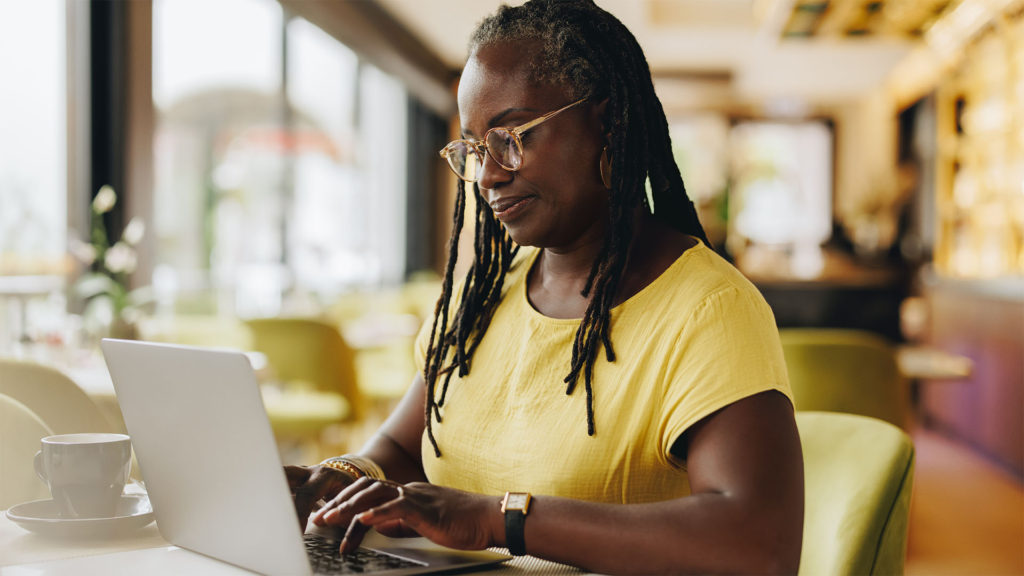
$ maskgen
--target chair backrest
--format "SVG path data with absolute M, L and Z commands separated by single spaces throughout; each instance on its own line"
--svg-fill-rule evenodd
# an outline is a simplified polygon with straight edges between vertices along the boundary
M 116 432 L 115 427 L 108 421 L 99 408 L 67 375 L 53 368 L 27 361 L 0 359 L 0 394 L 8 395 L 29 408 L 56 434 L 94 432 Z
M 148 341 L 163 342 L 204 347 L 217 347 L 247 350 L 251 347 L 251 336 L 245 322 L 231 316 L 210 314 L 177 314 L 169 318 L 160 317 L 143 319 L 139 324 L 140 338 Z
M 352 349 L 348 346 L 337 327 L 317 319 L 301 318 L 264 318 L 245 321 L 251 330 L 253 348 L 265 355 L 274 375 L 284 383 L 307 382 L 317 390 L 340 393 L 349 403 L 351 420 L 361 418 L 363 402 L 358 385 Z
M 832 329 L 783 328 L 779 331 L 796 409 L 804 410 L 845 412 L 879 418 L 905 429 L 909 408 L 909 387 L 899 371 L 894 347 L 884 339 L 872 333 L 856 330 Z
M 23 502 L 47 498 L 49 494 L 47 486 L 36 475 L 33 463 L 35 453 L 40 449 L 40 439 L 52 434 L 52 430 L 35 414 L 28 407 L 7 395 L 0 394 L 0 511 Z
M 799 573 L 805 575 L 839 575 L 902 574 L 905 560 L 909 511 L 914 469 L 914 448 L 910 437 L 897 427 L 877 419 L 862 416 L 825 412 L 797 412 L 796 418 L 803 449 L 805 476 L 805 514 L 803 544 Z

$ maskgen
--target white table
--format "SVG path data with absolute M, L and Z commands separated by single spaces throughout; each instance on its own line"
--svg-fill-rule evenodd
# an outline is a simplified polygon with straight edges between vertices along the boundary
M 0 514 L 0 576 L 95 575 L 141 574 L 152 575 L 217 575 L 252 574 L 247 571 L 168 544 L 160 535 L 156 524 L 151 524 L 129 537 L 112 540 L 82 541 L 52 539 L 25 531 Z
M 28 342 L 28 303 L 32 298 L 43 297 L 63 289 L 65 280 L 63 276 L 55 275 L 18 275 L 10 276 L 0 275 L 0 299 L 13 299 L 15 303 L 15 311 L 18 316 L 18 323 L 12 335 L 17 342 Z
M 130 536 L 113 540 L 81 542 L 51 539 L 25 531 L 0 513 L 0 576 L 90 576 L 127 575 L 178 576 L 184 574 L 195 576 L 247 575 L 251 572 L 169 544 L 160 535 L 154 522 Z M 577 569 L 527 556 L 515 558 L 498 568 L 482 572 L 545 574 L 586 574 Z

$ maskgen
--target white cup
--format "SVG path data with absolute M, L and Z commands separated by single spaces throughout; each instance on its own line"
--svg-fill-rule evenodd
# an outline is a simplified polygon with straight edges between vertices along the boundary
M 122 434 L 99 433 L 55 435 L 41 439 L 41 450 L 35 454 L 34 464 L 37 475 L 46 483 L 57 506 L 59 516 L 69 518 L 92 518 L 113 517 L 129 476 L 131 463 L 131 446 L 129 436 Z

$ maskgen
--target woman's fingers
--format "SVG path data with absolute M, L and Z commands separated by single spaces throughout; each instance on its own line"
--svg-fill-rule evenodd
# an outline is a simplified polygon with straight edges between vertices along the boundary
M 345 487 L 323 505 L 312 518 L 315 524 L 322 526 L 327 523 L 324 517 L 333 512 L 336 513 L 331 515 L 332 520 L 337 517 L 336 511 L 340 508 L 351 506 L 350 500 L 354 499 L 360 492 L 365 490 L 372 485 L 372 480 L 364 477 L 359 479 Z M 337 524 L 333 520 L 330 524 Z
M 342 554 L 347 553 L 356 549 L 369 529 L 376 528 L 382 533 L 391 532 L 397 532 L 404 522 L 403 513 L 399 509 L 407 503 L 403 486 L 397 483 L 382 480 L 376 487 L 386 487 L 394 489 L 398 495 L 378 506 L 377 506 L 355 515 L 350 522 L 340 548 Z
M 421 535 L 437 543 L 455 548 L 478 549 L 486 547 L 494 538 L 489 533 L 487 516 L 497 510 L 497 499 L 439 487 L 423 483 L 399 484 L 388 480 L 379 481 L 362 478 L 344 489 L 313 517 L 316 524 L 344 527 L 346 532 L 340 547 L 342 553 L 347 553 L 357 548 L 371 527 L 388 536 Z
M 347 554 L 356 550 L 359 546 L 370 527 L 358 521 L 356 516 L 349 524 L 345 534 L 340 544 L 339 550 L 341 554 Z
M 311 469 L 303 466 L 285 466 L 284 468 L 289 487 L 293 491 L 298 487 L 305 483 L 309 478 L 311 474 Z
M 322 526 L 327 525 L 337 526 L 349 524 L 354 516 L 379 504 L 395 497 L 396 493 L 400 493 L 401 485 L 387 481 L 378 481 L 362 478 L 343 490 L 334 498 L 320 509 L 313 518 L 315 524 Z
M 301 529 L 305 531 L 307 521 L 317 502 L 325 498 L 333 496 L 343 489 L 351 480 L 347 474 L 333 469 L 316 466 L 307 468 L 290 466 L 285 468 L 285 472 L 294 501 Z
M 410 525 L 415 525 L 416 522 L 410 513 L 411 511 L 405 505 L 405 498 L 398 497 L 359 514 L 355 516 L 355 520 L 362 524 L 369 526 L 379 526 L 377 525 L 399 522 L 404 522 Z

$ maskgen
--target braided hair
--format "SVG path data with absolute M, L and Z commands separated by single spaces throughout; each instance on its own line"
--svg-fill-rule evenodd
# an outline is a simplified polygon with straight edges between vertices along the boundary
M 587 435 L 595 435 L 592 376 L 599 345 L 610 363 L 616 359 L 610 336 L 611 311 L 628 258 L 634 234 L 634 216 L 641 205 L 674 228 L 708 242 L 673 157 L 666 116 L 655 93 L 647 61 L 633 34 L 617 19 L 590 0 L 532 0 L 518 7 L 503 6 L 493 15 L 482 21 L 470 40 L 470 53 L 490 44 L 509 42 L 538 44 L 529 67 L 533 82 L 563 86 L 572 100 L 588 97 L 593 101 L 607 100 L 605 124 L 612 175 L 609 196 L 608 232 L 581 294 L 590 300 L 575 337 L 568 374 L 565 378 L 566 394 L 572 394 L 582 372 L 587 398 Z M 433 421 L 442 422 L 441 411 L 452 375 L 468 375 L 472 356 L 483 337 L 500 300 L 503 282 L 518 248 L 482 199 L 478 185 L 473 185 L 476 201 L 475 257 L 463 282 L 460 304 L 452 317 L 450 308 L 458 239 L 465 220 L 466 184 L 460 178 L 441 296 L 436 306 L 423 373 L 427 388 L 426 431 L 437 457 L 442 454 L 433 433 Z

